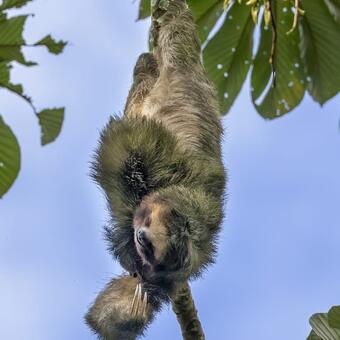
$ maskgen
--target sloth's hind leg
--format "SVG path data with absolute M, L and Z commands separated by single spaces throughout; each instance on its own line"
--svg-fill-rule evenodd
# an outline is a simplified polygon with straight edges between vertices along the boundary
M 200 64 L 201 56 L 200 43 L 197 35 L 194 21 L 190 10 L 185 0 L 155 0 L 153 6 L 153 31 L 156 48 L 155 52 L 161 68 L 167 70 L 175 69 L 180 69 L 184 71 L 192 70 L 195 65 Z
M 153 87 L 159 75 L 158 64 L 152 53 L 143 53 L 138 59 L 136 65 L 134 69 L 133 79 L 133 84 L 130 90 L 124 112 L 125 116 L 137 116 L 141 113 L 143 104 L 145 99 L 148 95 L 150 91 Z

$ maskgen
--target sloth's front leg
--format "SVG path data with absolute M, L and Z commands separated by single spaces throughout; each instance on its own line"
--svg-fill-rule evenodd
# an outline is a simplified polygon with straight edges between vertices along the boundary
M 139 278 L 128 276 L 123 276 L 112 280 L 98 296 L 85 317 L 87 323 L 100 338 L 106 340 L 134 340 L 143 333 L 146 327 L 152 319 L 156 311 L 155 307 L 149 303 L 146 291 L 143 292 L 143 288 Z
M 143 295 L 142 290 L 142 285 L 140 282 L 136 287 L 135 293 L 131 304 L 130 311 L 130 315 L 132 318 L 139 319 L 146 321 L 147 319 L 147 302 L 148 298 L 147 291 L 145 291 Z
M 200 57 L 201 53 L 199 40 L 196 32 L 196 28 L 194 22 L 191 12 L 185 0 L 155 0 L 152 7 L 153 25 L 152 31 L 156 42 L 156 46 L 155 53 L 159 62 L 161 73 L 170 69 L 192 70 L 195 65 L 200 64 Z

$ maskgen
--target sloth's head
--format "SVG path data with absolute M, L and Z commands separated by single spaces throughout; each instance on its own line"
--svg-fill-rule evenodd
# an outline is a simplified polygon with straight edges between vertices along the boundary
M 165 272 L 168 274 L 177 274 L 186 270 L 186 263 L 189 259 L 188 252 L 188 237 L 186 229 L 186 223 L 185 218 L 181 216 L 165 201 L 158 199 L 145 199 L 135 211 L 133 220 L 134 230 L 134 240 L 137 251 L 144 264 L 148 265 L 152 268 L 153 272 Z

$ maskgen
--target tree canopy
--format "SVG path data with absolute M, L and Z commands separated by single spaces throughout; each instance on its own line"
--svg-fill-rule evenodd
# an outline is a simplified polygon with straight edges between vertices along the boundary
M 340 90 L 340 29 L 340 0 L 335 0 L 199 0 L 187 0 L 192 9 L 202 44 L 204 63 L 211 80 L 215 83 L 221 108 L 223 115 L 229 112 L 250 72 L 250 90 L 253 103 L 258 113 L 265 119 L 274 119 L 291 111 L 299 105 L 306 92 L 318 103 L 322 105 L 335 96 Z M 150 0 L 141 0 L 138 19 L 144 19 L 150 15 Z

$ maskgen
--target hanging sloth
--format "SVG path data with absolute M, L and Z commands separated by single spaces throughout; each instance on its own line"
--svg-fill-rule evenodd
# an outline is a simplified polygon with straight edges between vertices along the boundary
M 93 166 L 93 177 L 104 191 L 112 221 L 105 231 L 111 252 L 129 274 L 113 279 L 98 296 L 86 315 L 86 321 L 99 337 L 106 340 L 133 339 L 142 334 L 162 305 L 175 295 L 178 288 L 189 280 L 197 277 L 214 259 L 216 238 L 221 225 L 225 175 L 221 157 L 221 138 L 222 132 L 215 92 L 202 66 L 200 46 L 192 16 L 185 0 L 157 0 L 153 5 L 153 16 L 152 33 L 155 46 L 153 53 L 141 54 L 134 69 L 134 80 L 122 118 L 112 117 L 102 133 Z

